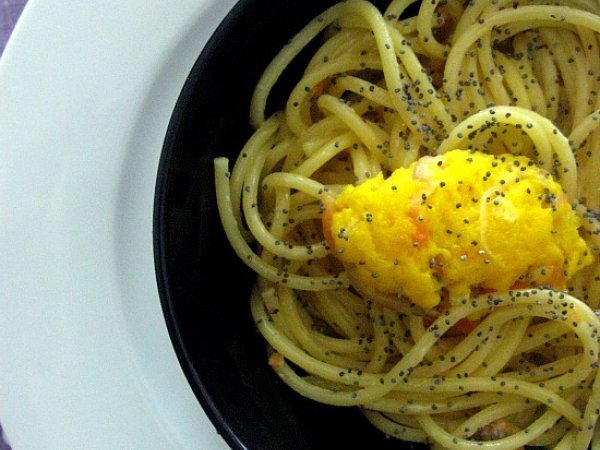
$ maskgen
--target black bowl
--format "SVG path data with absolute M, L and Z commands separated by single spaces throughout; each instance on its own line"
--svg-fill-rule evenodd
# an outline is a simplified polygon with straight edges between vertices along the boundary
M 253 89 L 265 67 L 283 45 L 306 23 L 334 2 L 330 0 L 242 0 L 237 4 L 215 32 L 194 66 L 183 88 L 170 122 L 160 162 L 156 190 L 154 228 L 155 261 L 160 297 L 171 338 L 183 369 L 195 394 L 218 430 L 233 449 L 286 449 L 351 448 L 358 446 L 381 449 L 422 448 L 388 438 L 369 424 L 357 408 L 335 408 L 303 398 L 284 385 L 267 365 L 266 343 L 255 329 L 249 308 L 249 294 L 255 275 L 234 254 L 221 228 L 215 201 L 213 158 L 227 155 L 232 163 L 252 131 L 248 123 L 249 105 Z M 308 58 L 309 48 L 284 74 L 269 100 L 269 110 L 280 109 Z

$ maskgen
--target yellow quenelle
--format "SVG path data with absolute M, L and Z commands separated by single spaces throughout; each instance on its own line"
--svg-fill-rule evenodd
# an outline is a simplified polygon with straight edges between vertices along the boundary
M 357 285 L 378 293 L 398 295 L 423 308 L 434 308 L 445 295 L 454 304 L 472 293 L 488 290 L 505 291 L 512 288 L 542 286 L 564 289 L 567 280 L 593 260 L 585 241 L 579 236 L 580 221 L 559 184 L 544 170 L 525 157 L 509 155 L 490 155 L 472 151 L 454 150 L 442 155 L 422 158 L 406 168 L 397 169 L 385 180 L 382 173 L 358 186 L 348 186 L 338 197 L 327 203 L 324 220 L 325 233 L 337 256 L 344 264 Z

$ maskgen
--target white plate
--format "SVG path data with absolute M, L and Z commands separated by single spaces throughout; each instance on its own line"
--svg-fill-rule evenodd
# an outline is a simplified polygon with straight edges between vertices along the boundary
M 30 0 L 0 62 L 0 422 L 15 449 L 126 448 L 154 449 L 179 448 L 227 449 L 197 402 L 181 370 L 169 340 L 157 293 L 153 261 L 152 234 L 153 197 L 158 159 L 170 115 L 186 76 L 207 40 L 235 0 L 105 0 L 100 2 L 48 0 Z

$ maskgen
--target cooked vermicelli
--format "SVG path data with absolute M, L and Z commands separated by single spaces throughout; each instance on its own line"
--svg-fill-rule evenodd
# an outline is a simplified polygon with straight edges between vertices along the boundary
M 392 1 L 383 13 L 367 1 L 351 0 L 334 5 L 313 20 L 286 45 L 266 69 L 254 92 L 250 119 L 256 131 L 243 148 L 231 172 L 227 158 L 215 159 L 217 199 L 224 230 L 238 256 L 259 275 L 251 296 L 251 310 L 257 327 L 270 346 L 269 364 L 286 384 L 303 396 L 331 405 L 360 407 L 368 421 L 392 438 L 431 444 L 433 449 L 518 449 L 526 445 L 568 449 L 600 449 L 600 375 L 598 359 L 600 348 L 600 242 L 600 3 L 592 0 L 526 1 L 425 1 L 415 17 L 405 17 L 412 0 Z M 288 64 L 314 39 L 323 40 L 290 94 L 284 110 L 265 118 L 268 95 Z

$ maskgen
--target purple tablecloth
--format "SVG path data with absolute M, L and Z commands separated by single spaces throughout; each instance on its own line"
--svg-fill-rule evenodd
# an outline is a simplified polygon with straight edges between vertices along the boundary
M 27 0 L 0 0 L 0 55 L 4 49 L 15 24 L 21 13 Z
M 0 0 L 0 55 L 2 54 L 16 22 L 20 15 L 24 7 L 27 0 Z M 0 450 L 10 450 L 11 448 L 8 444 L 1 425 L 0 426 Z M 4 406 L 0 405 L 0 409 Z

